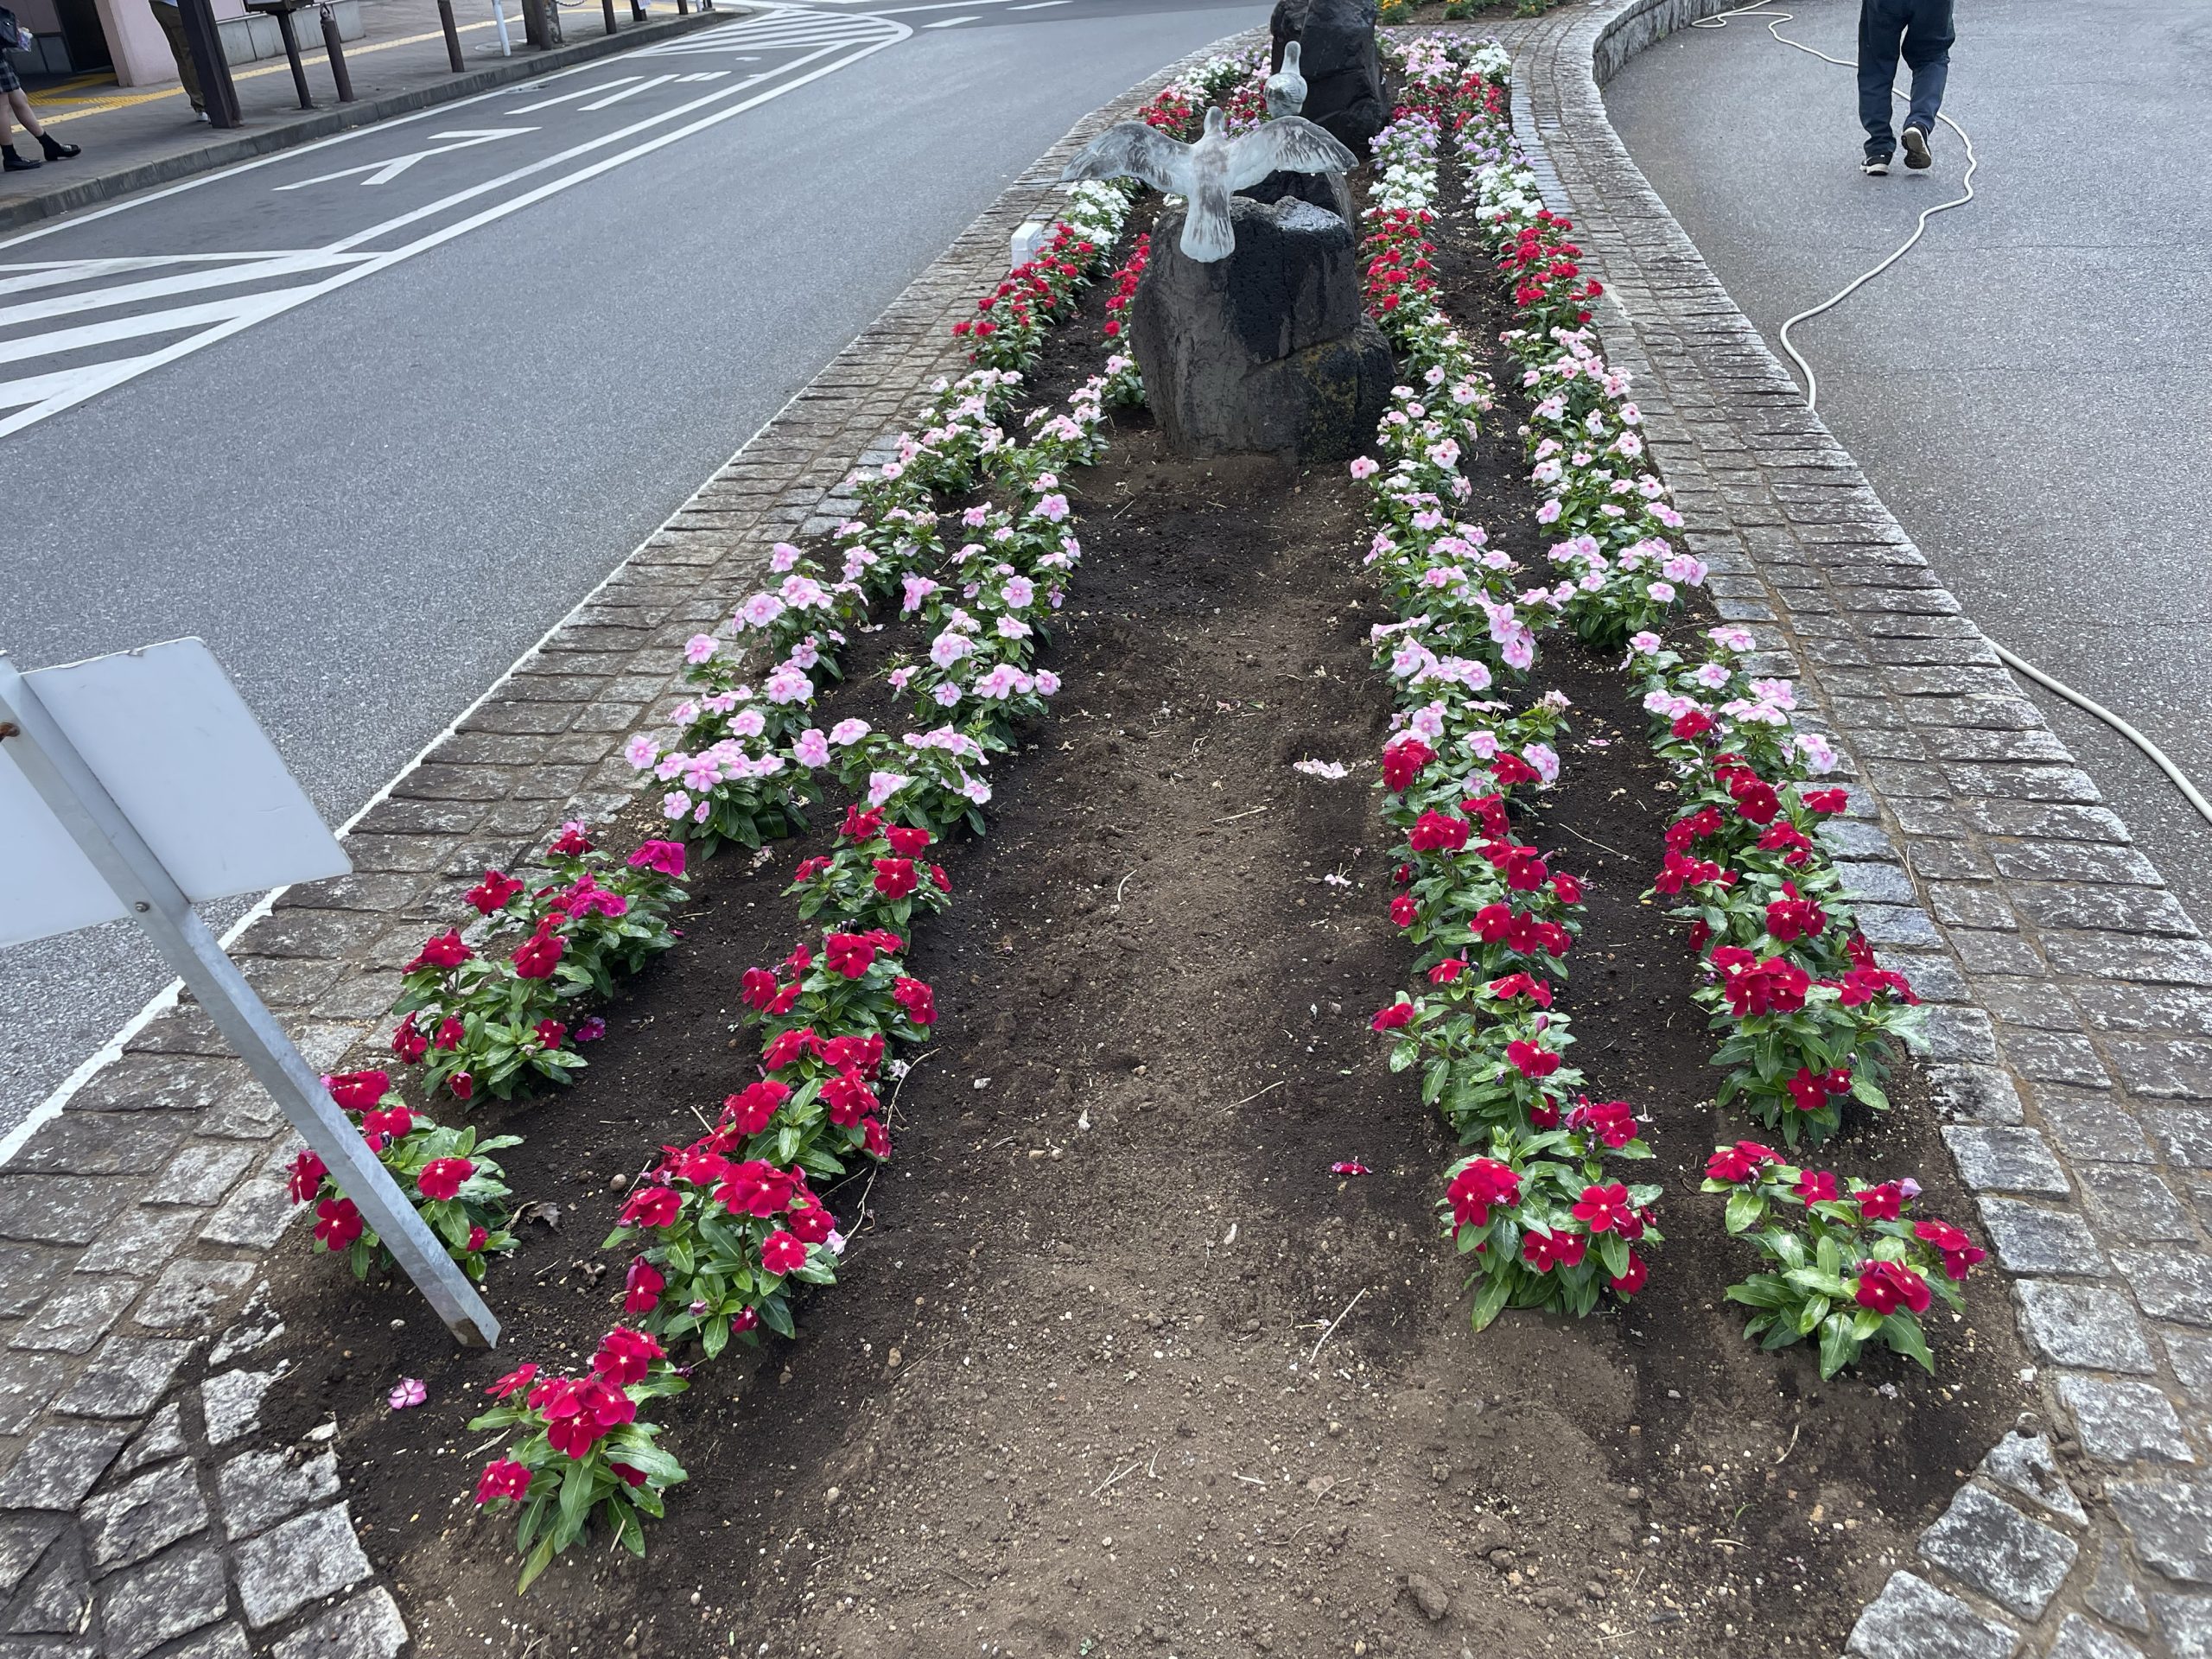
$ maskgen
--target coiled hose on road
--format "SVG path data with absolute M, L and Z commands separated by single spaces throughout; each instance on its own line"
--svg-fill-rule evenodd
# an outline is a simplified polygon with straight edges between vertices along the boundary
M 1923 210 L 1910 235 L 1894 251 L 1826 300 L 1787 319 L 1778 332 L 1778 340 L 1802 373 L 1808 410 L 1817 409 L 1818 383 L 1815 370 L 1790 338 L 1792 328 L 1833 308 L 1891 267 L 1919 243 L 1934 215 L 1961 207 L 1974 200 L 1973 180 L 1980 164 L 1970 136 L 1951 116 L 1939 113 L 1938 120 L 1958 136 L 1967 158 L 1960 194 Z M 2146 755 L 2208 823 L 2212 823 L 2212 804 L 2155 743 L 2120 716 L 1992 640 L 1992 647 L 2006 666 L 2106 724 Z M 1693 28 L 1720 29 L 1737 16 L 1756 16 L 1766 22 L 1768 34 L 1777 42 L 1840 67 L 1856 71 L 1857 62 L 1834 57 L 1806 43 L 1779 34 L 1779 25 L 1794 20 L 1794 14 L 1770 10 L 1773 0 L 1757 1 L 1693 22 Z M 1892 98 L 1903 96 L 1891 88 Z

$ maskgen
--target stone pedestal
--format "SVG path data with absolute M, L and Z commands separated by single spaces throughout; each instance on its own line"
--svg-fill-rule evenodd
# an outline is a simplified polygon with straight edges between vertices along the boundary
M 1336 213 L 1294 198 L 1268 205 L 1239 195 L 1230 201 L 1237 246 L 1229 258 L 1200 264 L 1179 253 L 1180 209 L 1163 215 L 1153 235 L 1154 254 L 1133 305 L 1131 341 L 1152 409 L 1173 448 L 1193 457 L 1244 453 L 1288 454 L 1305 462 L 1346 459 L 1366 447 L 1388 403 L 1395 368 L 1387 342 L 1363 308 L 1353 232 Z
M 1376 0 L 1277 0 L 1271 17 L 1272 69 L 1281 70 L 1285 44 L 1294 40 L 1301 45 L 1300 73 L 1309 86 L 1300 115 L 1325 129 L 1363 160 L 1369 156 L 1372 141 L 1390 118 L 1390 106 L 1384 98 L 1380 62 L 1376 45 Z

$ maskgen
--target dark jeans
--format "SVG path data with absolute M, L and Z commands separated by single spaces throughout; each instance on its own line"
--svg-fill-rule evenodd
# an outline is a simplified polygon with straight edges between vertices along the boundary
M 1892 155 L 1896 143 L 1891 124 L 1891 90 L 1900 55 L 1911 72 L 1910 105 L 1905 123 L 1932 134 L 1946 82 L 1949 48 L 1955 40 L 1953 0 L 1862 0 L 1858 58 L 1860 118 L 1868 134 L 1865 150 L 1869 157 Z

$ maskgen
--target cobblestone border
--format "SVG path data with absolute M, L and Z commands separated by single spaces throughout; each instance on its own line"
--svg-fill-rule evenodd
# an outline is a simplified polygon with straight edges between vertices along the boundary
M 2039 1358 L 2044 1420 L 2008 1433 L 1918 1542 L 1919 1564 L 1895 1573 L 1856 1623 L 1847 1648 L 1862 1659 L 2005 1659 L 2021 1649 L 2051 1659 L 2209 1659 L 2212 1642 L 2212 948 L 1833 435 L 1635 166 L 1611 125 L 1599 89 L 1635 53 L 1733 0 L 1597 0 L 1505 31 L 1516 54 L 1515 123 L 1553 205 L 1569 215 L 1611 302 L 1600 320 L 1609 359 L 1632 369 L 1647 432 L 1726 616 L 1748 624 L 1854 758 L 1853 813 L 1829 833 L 1868 936 L 1928 998 L 1946 1139 L 2012 1287 L 2020 1329 Z
M 399 1609 L 355 1536 L 328 1424 L 296 1445 L 257 1439 L 259 1402 L 277 1376 L 251 1360 L 277 1333 L 264 1272 L 327 1270 L 301 1256 L 269 1262 L 292 1220 L 283 1173 L 297 1141 L 199 1008 L 188 1003 L 156 1014 L 0 1168 L 0 1656 L 66 1659 L 391 1659 L 410 1639 Z M 635 798 L 640 781 L 619 754 L 624 738 L 676 698 L 681 645 L 758 586 L 772 542 L 825 531 L 849 515 L 841 483 L 862 459 L 882 458 L 935 378 L 966 366 L 948 330 L 1006 270 L 1011 232 L 1058 203 L 1058 174 L 1077 149 L 1178 74 L 1241 40 L 1232 37 L 1182 60 L 1088 117 L 1036 162 L 871 324 L 371 808 L 346 836 L 353 874 L 289 890 L 232 945 L 232 955 L 313 1063 L 329 1069 L 385 1028 L 403 962 L 430 923 L 449 923 L 484 867 L 512 865 L 569 817 L 606 818 Z

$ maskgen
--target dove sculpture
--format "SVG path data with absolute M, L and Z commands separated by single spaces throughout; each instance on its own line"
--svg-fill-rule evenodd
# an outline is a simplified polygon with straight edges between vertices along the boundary
M 1204 132 L 1195 143 L 1185 144 L 1139 121 L 1126 121 L 1110 127 L 1090 143 L 1064 171 L 1063 181 L 1135 177 L 1166 193 L 1184 197 L 1189 204 L 1179 245 L 1185 256 L 1201 264 L 1219 261 L 1235 250 L 1230 198 L 1278 171 L 1315 173 L 1344 172 L 1358 164 L 1353 153 L 1321 127 L 1294 115 L 1271 120 L 1231 138 L 1227 133 L 1224 112 L 1216 105 L 1207 109 Z
M 1298 115 L 1303 106 L 1308 89 L 1300 68 L 1300 43 L 1294 40 L 1284 46 L 1282 67 L 1262 83 L 1266 105 L 1271 118 Z

